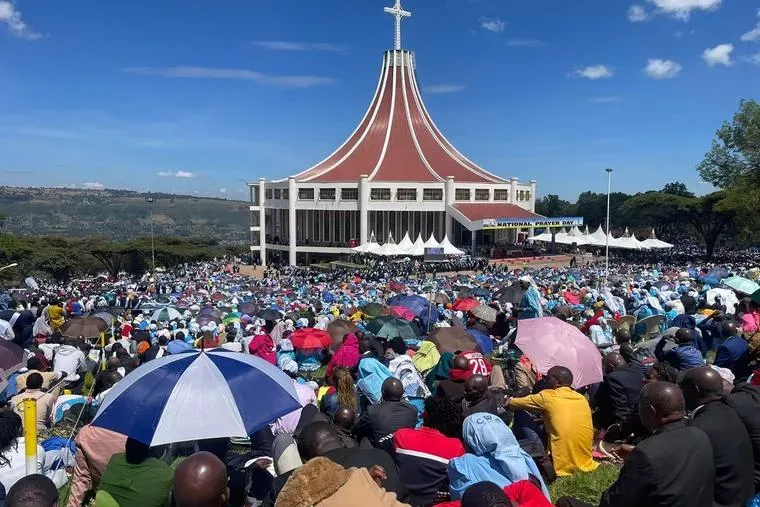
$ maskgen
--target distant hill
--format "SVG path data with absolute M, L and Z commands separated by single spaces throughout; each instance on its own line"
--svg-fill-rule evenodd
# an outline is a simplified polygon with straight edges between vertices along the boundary
M 150 235 L 150 212 L 146 197 L 153 197 L 154 230 L 155 236 L 175 236 L 189 238 L 212 238 L 224 243 L 245 243 L 249 236 L 250 215 L 247 202 L 230 200 L 158 193 L 149 194 L 124 190 L 96 190 L 53 188 L 21 188 L 0 186 L 0 217 L 5 216 L 0 230 L 21 235 L 76 237 L 98 236 L 116 240 L 127 240 Z

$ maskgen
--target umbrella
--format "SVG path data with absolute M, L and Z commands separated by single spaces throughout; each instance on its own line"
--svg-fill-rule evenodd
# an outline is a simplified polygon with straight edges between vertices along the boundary
M 303 328 L 295 331 L 289 338 L 295 348 L 302 349 L 320 349 L 328 346 L 333 342 L 333 338 L 328 332 L 313 328 Z
M 215 349 L 208 351 L 192 351 L 155 359 L 130 373 L 110 390 L 91 424 L 123 434 L 151 446 L 186 441 L 248 436 L 280 417 L 301 408 L 292 380 L 275 366 L 255 356 Z
M 168 322 L 177 319 L 181 319 L 181 315 L 179 311 L 173 308 L 165 307 L 154 312 L 151 318 L 151 320 L 158 322 Z
M 438 321 L 439 316 L 435 305 L 422 296 L 416 295 L 399 295 L 388 299 L 387 303 L 391 306 L 401 306 L 410 309 L 421 321 L 424 327 L 428 328 Z
M 384 305 L 377 303 L 372 302 L 362 307 L 362 312 L 371 317 L 377 317 L 381 315 L 386 315 L 388 311 L 388 307 Z
M 421 335 L 419 328 L 413 323 L 395 317 L 387 316 L 381 316 L 370 321 L 366 326 L 366 331 L 378 337 L 391 339 L 396 337 L 400 337 L 406 339 L 414 339 Z
M 477 318 L 486 322 L 495 322 L 498 314 L 497 310 L 486 305 L 480 305 L 470 310 L 470 313 Z
M 227 324 L 235 322 L 240 322 L 242 315 L 240 312 L 232 312 L 228 314 L 227 314 L 222 321 L 222 323 Z
M 476 288 L 471 291 L 471 295 L 477 297 L 484 297 L 482 298 L 490 297 L 490 292 L 483 288 L 480 287 Z
M 460 327 L 449 327 L 447 328 L 438 328 L 433 331 L 426 340 L 433 342 L 441 353 L 449 352 L 454 353 L 467 351 L 480 350 L 475 338 L 464 329 Z
M 107 323 L 108 327 L 109 325 L 110 327 L 115 319 L 114 315 L 106 311 L 102 311 L 102 312 L 95 313 L 91 315 L 91 317 L 96 318 L 102 319 L 103 321 Z
M 466 297 L 468 298 L 458 299 L 453 303 L 452 308 L 457 311 L 461 311 L 466 312 L 471 310 L 481 304 L 478 300 L 470 297 Z
M 517 330 L 516 344 L 530 359 L 539 373 L 546 374 L 552 366 L 563 366 L 569 368 L 573 375 L 573 388 L 582 387 L 602 381 L 602 373 L 601 356 L 592 341 L 574 326 L 554 317 L 521 320 Z
M 358 330 L 354 323 L 342 319 L 338 319 L 329 323 L 327 327 L 327 331 L 332 338 L 332 343 L 337 346 L 341 344 L 346 334 L 354 333 Z
M 389 313 L 390 315 L 410 321 L 414 319 L 416 315 L 412 311 L 407 308 L 398 306 L 390 306 L 389 309 Z
M 206 306 L 202 308 L 201 308 L 197 315 L 208 315 L 212 316 L 216 318 L 220 318 L 221 316 L 221 311 L 218 309 L 212 306 Z
M 199 315 L 196 319 L 197 324 L 202 327 L 208 325 L 212 322 L 216 324 L 219 324 L 219 319 L 213 316 L 209 315 Z
M 26 362 L 28 354 L 22 347 L 11 341 L 5 340 L 0 340 L 0 389 L 4 390 L 7 386 L 7 377 L 22 368 L 26 367 Z
M 262 319 L 266 321 L 275 321 L 281 318 L 282 316 L 281 312 L 271 309 L 265 309 L 258 312 L 257 316 Z
M 431 301 L 435 304 L 440 304 L 445 305 L 449 303 L 450 303 L 450 299 L 446 294 L 442 293 L 437 293 L 432 296 Z
M 745 294 L 751 295 L 760 290 L 760 285 L 753 281 L 746 278 L 737 276 L 733 276 L 723 280 L 723 284 L 728 287 L 738 292 Z
M 469 334 L 474 338 L 478 346 L 483 354 L 490 354 L 493 350 L 493 342 L 490 336 L 485 333 L 474 328 L 469 328 L 465 331 Z
M 526 291 L 517 283 L 501 289 L 494 294 L 494 298 L 498 299 L 501 304 L 511 303 L 514 306 L 518 306 L 523 296 Z
M 61 327 L 61 331 L 64 336 L 74 337 L 95 338 L 99 337 L 101 332 L 103 332 L 109 328 L 108 324 L 103 320 L 99 318 L 78 318 L 70 320 Z
M 253 316 L 257 313 L 259 309 L 257 305 L 251 302 L 242 302 L 238 308 L 240 313 L 247 315 Z

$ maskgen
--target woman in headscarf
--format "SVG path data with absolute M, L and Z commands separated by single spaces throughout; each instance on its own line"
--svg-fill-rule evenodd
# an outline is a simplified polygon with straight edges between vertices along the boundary
M 344 367 L 350 370 L 354 370 L 358 364 L 361 358 L 361 354 L 359 350 L 359 342 L 357 337 L 353 333 L 349 333 L 344 336 L 343 342 L 340 347 L 332 357 L 328 363 L 326 370 L 326 376 L 328 379 L 332 377 L 334 369 L 339 366 Z
M 550 498 L 549 492 L 533 459 L 521 449 L 514 435 L 507 425 L 498 417 L 487 413 L 476 413 L 466 418 L 463 425 L 463 439 L 468 453 L 461 457 L 450 460 L 449 465 L 450 492 L 452 499 L 460 499 L 467 488 L 473 484 L 483 481 L 492 482 L 502 488 L 517 481 L 530 479 L 531 475 L 540 482 L 545 497 Z
M 250 343 L 248 348 L 251 355 L 257 356 L 274 365 L 278 364 L 276 354 L 274 351 L 274 344 L 270 335 L 266 334 L 262 334 L 254 337 Z
M 371 404 L 376 404 L 380 402 L 382 397 L 381 389 L 384 381 L 388 378 L 394 376 L 384 365 L 374 358 L 368 358 L 364 357 L 359 363 L 358 370 L 358 379 L 357 386 L 361 394 L 363 394 Z

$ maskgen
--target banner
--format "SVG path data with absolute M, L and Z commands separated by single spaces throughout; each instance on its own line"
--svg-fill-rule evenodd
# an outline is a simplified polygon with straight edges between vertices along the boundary
M 508 229 L 531 228 L 564 227 L 583 226 L 583 217 L 569 217 L 547 218 L 543 217 L 541 218 L 504 218 L 482 219 L 483 229 Z

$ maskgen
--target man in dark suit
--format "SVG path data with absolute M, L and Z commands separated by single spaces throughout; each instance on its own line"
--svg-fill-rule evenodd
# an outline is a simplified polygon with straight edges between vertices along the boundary
M 366 417 L 357 430 L 357 434 L 368 437 L 373 447 L 381 447 L 389 443 L 395 431 L 402 428 L 415 428 L 417 421 L 417 409 L 407 402 L 402 401 L 404 394 L 404 387 L 400 380 L 390 376 L 382 383 L 382 399 L 381 403 L 369 406 L 366 411 Z
M 451 368 L 449 372 L 449 378 L 441 381 L 437 386 L 436 395 L 446 399 L 455 406 L 460 407 L 465 395 L 465 388 L 464 383 L 467 378 L 472 375 L 470 368 L 469 361 L 463 356 L 457 355 L 453 360 Z
M 681 383 L 687 407 L 692 411 L 692 426 L 703 430 L 711 441 L 715 471 L 715 486 L 714 497 L 715 505 L 730 507 L 743 507 L 754 494 L 753 467 L 753 456 L 750 438 L 744 425 L 730 403 L 723 395 L 723 382 L 718 372 L 709 367 L 691 368 L 686 374 Z
M 595 396 L 595 405 L 599 408 L 594 417 L 598 424 L 605 428 L 615 424 L 627 423 L 633 416 L 637 417 L 636 412 L 639 394 L 644 384 L 644 377 L 645 373 L 641 365 L 634 362 L 627 363 L 621 354 L 617 352 L 611 352 L 604 357 L 603 364 L 605 375 L 604 379 Z
M 760 387 L 744 383 L 739 385 L 734 388 L 729 398 L 732 403 L 737 414 L 746 428 L 752 445 L 754 460 L 754 479 L 755 493 L 760 493 Z
M 676 385 L 668 382 L 657 382 L 646 385 L 642 390 L 638 402 L 638 411 L 642 422 L 653 434 L 635 447 L 628 445 L 621 446 L 616 453 L 628 456 L 616 482 L 600 498 L 600 507 L 713 507 L 714 476 L 710 441 L 704 432 L 696 428 L 688 426 L 684 420 L 685 404 L 683 395 Z M 556 502 L 557 507 L 586 507 L 590 505 L 572 498 L 563 497 Z

